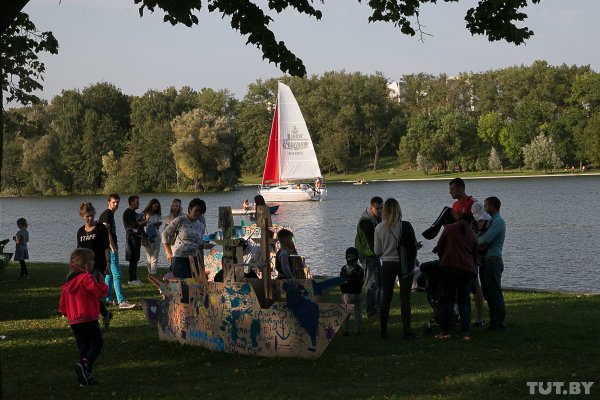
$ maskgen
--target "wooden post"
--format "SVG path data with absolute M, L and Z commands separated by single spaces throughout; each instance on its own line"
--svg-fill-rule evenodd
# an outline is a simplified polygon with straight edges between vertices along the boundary
M 230 206 L 226 206 L 224 207 L 219 207 L 219 214 L 218 227 L 222 229 L 223 235 L 223 255 L 222 259 L 223 279 L 224 283 L 234 281 L 234 248 L 232 239 L 233 227 L 233 218 Z
M 262 269 L 262 277 L 265 296 L 265 309 L 269 306 L 273 298 L 271 284 L 270 250 L 270 234 L 271 218 L 270 211 L 268 206 L 258 206 L 256 209 L 256 222 L 261 231 L 261 235 L 260 242 L 263 268 Z

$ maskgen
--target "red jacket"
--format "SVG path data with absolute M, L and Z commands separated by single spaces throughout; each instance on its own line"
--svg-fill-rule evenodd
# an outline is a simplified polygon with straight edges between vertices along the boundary
M 99 298 L 107 296 L 108 288 L 105 283 L 99 283 L 91 273 L 85 272 L 77 275 L 73 278 L 67 281 L 61 288 L 62 289 L 59 308 L 62 314 L 68 318 L 69 324 L 74 324 L 98 320 L 99 312 Z
M 478 254 L 478 248 L 476 236 L 469 225 L 460 221 L 445 226 L 436 247 L 440 260 L 440 267 L 453 268 L 459 269 L 472 274 L 476 273 L 475 267 Z M 464 224 L 465 232 L 461 232 L 461 223 Z

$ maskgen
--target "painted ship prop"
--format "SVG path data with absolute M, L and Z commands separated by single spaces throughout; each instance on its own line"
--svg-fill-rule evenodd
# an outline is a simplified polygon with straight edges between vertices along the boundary
M 294 261 L 297 280 L 272 279 L 271 248 L 274 241 L 271 237 L 271 221 L 268 207 L 262 206 L 257 209 L 257 225 L 253 229 L 261 248 L 260 260 L 249 265 L 243 263 L 243 239 L 234 236 L 233 219 L 230 207 L 219 207 L 219 226 L 222 230 L 222 240 L 218 240 L 223 246 L 221 261 L 222 282 L 211 281 L 215 271 L 204 274 L 196 264 L 192 270 L 193 278 L 184 280 L 175 279 L 163 281 L 156 278 L 152 279 L 164 296 L 164 300 L 150 299 L 142 301 L 146 316 L 151 323 L 156 323 L 160 340 L 179 342 L 185 344 L 202 346 L 210 350 L 270 357 L 318 358 L 325 350 L 352 309 L 351 305 L 317 302 L 325 289 L 343 283 L 339 277 L 322 282 L 313 281 L 299 256 Z M 259 269 L 260 277 L 252 277 L 250 272 Z

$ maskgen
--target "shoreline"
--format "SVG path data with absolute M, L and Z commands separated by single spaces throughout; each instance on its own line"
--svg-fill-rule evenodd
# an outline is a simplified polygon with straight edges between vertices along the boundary
M 500 175 L 488 176 L 461 176 L 462 180 L 496 179 L 513 179 L 536 178 L 576 177 L 595 176 L 600 176 L 600 172 L 580 172 L 574 174 L 568 173 L 546 174 L 522 175 L 508 175 L 504 176 Z M 432 181 L 442 181 L 451 179 L 458 176 L 452 175 L 441 177 L 404 178 L 364 180 L 368 183 L 371 182 L 391 182 Z M 46 196 L 44 195 L 26 195 L 4 194 L 0 194 L 0 198 L 38 197 L 57 197 L 80 196 L 88 195 L 90 194 L 69 193 L 71 194 L 55 195 Z M 356 180 L 336 180 L 328 181 L 329 184 L 334 184 L 341 183 L 348 184 L 356 182 Z M 260 186 L 260 183 L 241 183 L 235 186 L 243 187 Z M 172 192 L 151 192 L 142 194 L 155 194 L 170 193 Z M 174 194 L 183 193 L 197 193 L 195 192 L 173 192 Z M 95 193 L 91 195 L 104 195 L 107 193 Z M 214 193 L 226 193 L 224 191 Z
M 546 174 L 518 175 L 508 175 L 504 176 L 500 175 L 488 176 L 465 176 L 467 177 L 459 176 L 464 180 L 493 179 L 510 179 L 535 178 L 573 177 L 600 176 L 600 172 L 585 172 L 583 173 L 579 172 L 574 174 L 568 173 Z M 375 179 L 370 180 L 366 179 L 365 182 L 399 182 L 422 181 L 443 181 L 452 179 L 460 174 L 456 176 L 453 174 L 445 177 L 434 177 L 412 178 Z M 334 180 L 328 181 L 325 179 L 328 184 L 345 183 L 353 183 L 357 180 Z M 260 186 L 260 183 L 242 183 L 237 186 L 245 187 L 252 186 Z
M 551 174 L 522 175 L 492 176 L 484 176 L 462 177 L 460 179 L 467 180 L 490 179 L 510 179 L 533 178 L 542 178 L 567 177 L 600 176 L 600 172 L 589 173 L 581 173 L 573 174 L 569 173 Z M 379 179 L 367 180 L 365 182 L 395 182 L 418 181 L 436 181 L 453 179 L 456 176 L 450 176 L 446 177 L 416 178 Z M 332 181 L 329 183 L 352 183 L 357 182 L 354 180 L 344 180 L 340 181 Z

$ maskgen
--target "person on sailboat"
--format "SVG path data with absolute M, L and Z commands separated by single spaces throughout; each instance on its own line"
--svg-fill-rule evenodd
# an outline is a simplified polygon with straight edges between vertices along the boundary
M 319 190 L 321 188 L 322 184 L 321 178 L 316 178 L 314 188 L 315 186 L 315 189 Z

